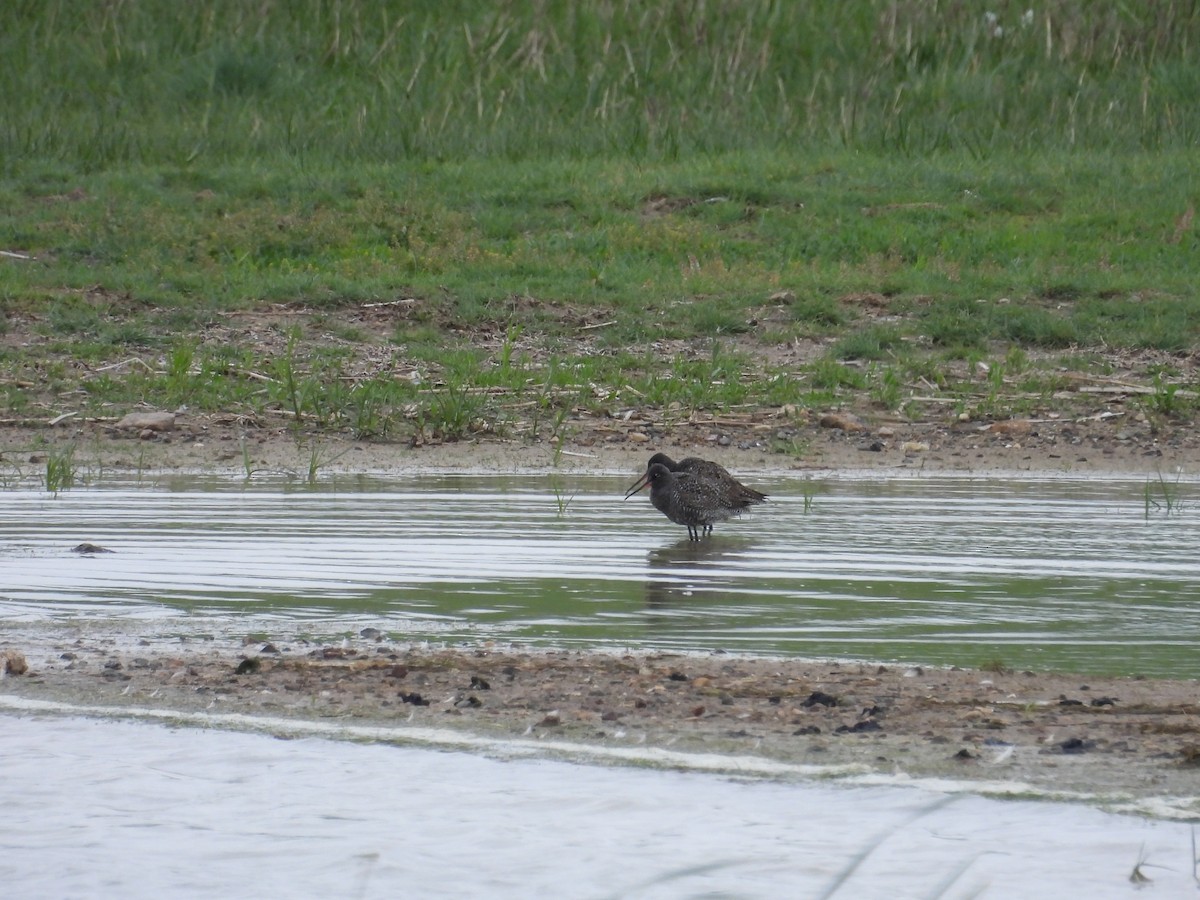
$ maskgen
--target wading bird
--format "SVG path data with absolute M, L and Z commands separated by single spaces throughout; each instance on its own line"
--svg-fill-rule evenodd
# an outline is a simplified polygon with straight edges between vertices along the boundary
M 647 471 L 655 464 L 661 464 L 675 474 L 687 473 L 696 475 L 717 485 L 725 504 L 741 508 L 761 503 L 767 499 L 767 495 L 748 487 L 737 480 L 721 465 L 712 461 L 696 457 L 688 457 L 676 462 L 664 453 L 657 453 L 647 462 Z
M 626 499 L 649 485 L 651 503 L 674 523 L 687 526 L 690 539 L 694 541 L 712 533 L 713 524 L 740 514 L 745 507 L 765 500 L 766 496 L 742 485 L 717 464 L 697 459 L 683 460 L 674 472 L 665 462 L 655 461 L 661 458 L 673 462 L 660 453 L 650 461 L 646 473 L 624 494 Z M 699 471 L 683 468 L 684 463 L 703 464 Z M 719 472 L 718 477 L 701 474 L 708 467 L 714 467 L 709 472 Z

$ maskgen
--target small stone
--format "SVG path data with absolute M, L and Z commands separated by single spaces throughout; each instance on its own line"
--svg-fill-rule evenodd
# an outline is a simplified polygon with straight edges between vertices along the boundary
M 163 412 L 133 412 L 126 415 L 116 423 L 115 428 L 123 430 L 135 430 L 139 432 L 161 433 L 174 430 L 176 418 L 175 413 Z
M 1064 754 L 1080 754 L 1092 749 L 1096 746 L 1094 741 L 1077 738 L 1070 738 L 1056 745 Z
M 4 655 L 3 673 L 6 675 L 13 675 L 17 676 L 26 674 L 28 670 L 27 661 L 22 652 L 15 650 L 5 650 Z
M 851 432 L 859 432 L 864 431 L 868 428 L 861 418 L 851 413 L 831 412 L 821 416 L 818 424 L 822 427 Z
M 84 542 L 72 548 L 72 552 L 83 554 L 110 553 L 114 551 L 112 551 L 102 546 L 88 542 Z
M 1031 422 L 1027 419 L 1012 419 L 1004 421 L 995 422 L 987 426 L 985 431 L 992 433 L 1014 435 L 1029 434 L 1033 427 Z
M 801 707 L 810 708 L 819 705 L 829 707 L 837 707 L 838 701 L 836 697 L 820 691 L 813 691 L 807 699 L 802 702 Z

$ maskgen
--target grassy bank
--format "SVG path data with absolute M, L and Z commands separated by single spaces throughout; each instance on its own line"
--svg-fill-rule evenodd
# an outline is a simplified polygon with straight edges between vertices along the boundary
M 274 409 L 309 427 L 385 438 L 460 437 L 480 429 L 559 437 L 577 411 L 856 407 L 904 417 L 1031 414 L 1071 406 L 1062 396 L 1077 376 L 1104 377 L 1123 355 L 1147 413 L 1186 421 L 1193 413 L 1191 353 L 1199 327 L 1194 97 L 1200 92 L 1200 14 L 1187 5 L 1051 3 L 1027 13 L 1020 4 L 872 3 L 329 3 L 95 4 L 50 0 L 5 8 L 0 94 L 0 268 L 0 387 L 9 418 L 34 421 L 64 412 L 111 416 L 136 404 L 259 415 Z
M 907 0 L 780 2 L 674 0 L 579 3 L 556 0 L 369 2 L 365 0 L 227 0 L 181 5 L 166 0 L 105 4 L 76 0 L 17 0 L 6 5 L 0 37 L 1 154 L 10 170 L 29 157 L 97 169 L 128 163 L 212 164 L 254 158 L 294 157 L 316 165 L 473 157 L 537 159 L 548 155 L 669 158 L 699 153 L 818 145 L 909 156 L 956 149 L 978 155 L 1085 147 L 1127 150 L 1190 147 L 1200 134 L 1192 109 L 1200 88 L 1200 10 L 1188 3 L 1095 4 L 1080 0 L 1056 0 L 1038 5 Z

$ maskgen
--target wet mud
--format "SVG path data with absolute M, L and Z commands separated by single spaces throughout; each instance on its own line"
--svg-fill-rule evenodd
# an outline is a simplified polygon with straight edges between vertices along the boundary
M 0 693 L 96 708 L 145 708 L 398 726 L 450 728 L 495 738 L 565 740 L 598 747 L 660 747 L 682 752 L 731 754 L 893 776 L 977 781 L 981 789 L 1109 799 L 1195 795 L 1200 771 L 1200 701 L 1194 681 L 1097 677 L 1024 671 L 982 671 L 737 656 L 553 651 L 494 645 L 453 649 L 394 642 L 366 628 L 356 641 L 324 645 L 301 638 L 212 639 L 122 647 L 103 637 L 80 636 L 27 651 L 11 645 L 5 658 L 20 661 L 0 682 Z

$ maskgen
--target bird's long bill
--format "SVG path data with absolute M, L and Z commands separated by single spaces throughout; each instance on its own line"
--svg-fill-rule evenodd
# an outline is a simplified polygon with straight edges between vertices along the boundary
M 624 499 L 627 499 L 634 494 L 649 485 L 649 472 L 640 477 L 638 481 L 625 493 Z

